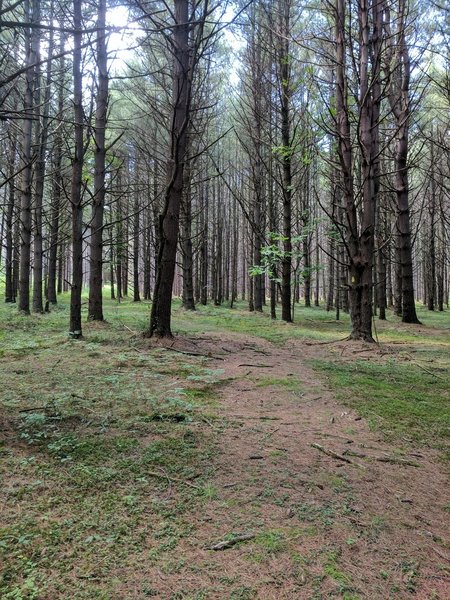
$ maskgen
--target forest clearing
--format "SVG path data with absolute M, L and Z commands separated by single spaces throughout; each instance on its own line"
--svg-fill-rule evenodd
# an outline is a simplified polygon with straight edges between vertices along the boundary
M 426 325 L 406 325 L 394 318 L 377 325 L 379 344 L 340 341 L 348 335 L 348 317 L 336 323 L 323 308 L 298 309 L 296 324 L 274 322 L 266 315 L 208 305 L 191 314 L 177 305 L 174 312 L 175 339 L 167 341 L 142 338 L 149 311 L 148 303 L 107 302 L 105 323 L 86 323 L 84 340 L 69 340 L 63 326 L 68 312 L 67 295 L 50 315 L 18 316 L 14 306 L 1 305 L 1 535 L 1 598 L 168 599 L 421 598 L 449 598 L 450 563 L 448 468 L 450 329 L 447 314 L 418 312 Z

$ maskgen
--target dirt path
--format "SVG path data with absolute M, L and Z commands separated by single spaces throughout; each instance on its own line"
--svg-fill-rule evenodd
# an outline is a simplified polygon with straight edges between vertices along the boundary
M 192 534 L 180 542 L 176 553 L 185 561 L 180 571 L 164 577 L 159 573 L 162 598 L 257 598 L 263 600 L 330 598 L 356 599 L 421 598 L 450 598 L 449 514 L 445 511 L 447 480 L 435 453 L 418 448 L 400 456 L 397 448 L 384 443 L 381 435 L 370 431 L 365 421 L 338 403 L 308 365 L 306 360 L 330 351 L 324 347 L 304 346 L 300 342 L 281 348 L 260 340 L 241 336 L 211 336 L 197 340 L 197 349 L 222 357 L 211 366 L 223 370 L 218 412 L 220 419 L 210 424 L 217 446 L 215 478 L 211 482 L 211 495 L 194 518 Z M 254 538 L 222 551 L 206 549 L 210 545 L 240 534 L 255 534 Z M 335 453 L 351 462 L 327 455 L 312 444 Z M 176 595 L 180 589 L 189 596 Z

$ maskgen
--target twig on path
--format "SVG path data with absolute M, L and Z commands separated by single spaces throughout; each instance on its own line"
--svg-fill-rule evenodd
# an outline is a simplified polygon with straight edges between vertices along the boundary
M 325 448 L 319 444 L 315 443 L 314 443 L 310 445 L 312 446 L 312 447 L 317 449 L 323 453 L 331 457 L 342 461 L 356 466 L 360 468 L 365 469 L 366 467 L 354 461 L 353 461 L 346 457 L 336 453 L 333 451 Z
M 244 364 L 239 364 L 238 367 L 249 367 L 266 368 L 271 368 L 274 366 L 272 365 L 255 364 L 251 364 L 243 363 Z
M 346 450 L 345 450 L 343 454 L 347 456 L 351 456 L 359 458 L 366 458 L 367 456 L 367 454 L 362 453 L 354 451 L 348 449 Z
M 216 356 L 209 353 L 207 354 L 182 350 L 171 347 L 165 347 L 165 349 L 171 351 L 182 354 L 192 356 L 198 356 L 208 358 L 212 358 L 216 360 L 226 360 L 222 357 Z
M 387 456 L 381 456 L 377 457 L 374 457 L 374 460 L 381 462 L 411 466 L 416 467 L 420 467 L 420 464 L 414 461 L 409 460 L 395 457 Z
M 439 556 L 443 559 L 449 562 L 450 562 L 450 558 L 444 554 L 442 553 L 437 549 L 433 547 L 432 546 L 432 550 Z
M 50 372 L 51 372 L 62 362 L 63 358 L 59 358 L 51 367 L 49 371 Z
M 235 545 L 240 542 L 247 541 L 251 540 L 255 538 L 255 534 L 247 533 L 249 534 L 239 534 L 228 540 L 224 540 L 213 545 L 207 547 L 207 549 L 218 551 L 224 550 L 229 548 Z
M 120 321 L 119 321 L 122 326 L 133 334 L 133 336 L 139 336 L 140 334 L 132 329 L 124 323 Z

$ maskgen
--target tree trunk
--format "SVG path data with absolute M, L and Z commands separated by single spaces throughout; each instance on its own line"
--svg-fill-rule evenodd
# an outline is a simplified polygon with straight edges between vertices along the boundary
M 75 151 L 72 166 L 72 176 L 70 200 L 71 204 L 72 230 L 72 274 L 70 308 L 70 322 L 69 335 L 76 339 L 82 336 L 81 309 L 81 299 L 83 276 L 83 225 L 82 220 L 83 216 L 82 197 L 82 174 L 84 154 L 83 133 L 82 76 L 81 68 L 82 56 L 82 21 L 81 0 L 73 0 L 74 25 L 73 72 L 73 97 L 74 117 Z
M 283 172 L 283 256 L 281 268 L 282 280 L 281 284 L 282 298 L 282 319 L 286 322 L 292 322 L 291 305 L 292 248 L 292 174 L 291 119 L 290 115 L 292 87 L 291 74 L 291 64 L 289 43 L 290 27 L 290 4 L 284 3 L 281 18 L 281 28 L 279 65 L 281 112 L 281 128 Z
M 108 72 L 108 61 L 106 37 L 106 0 L 99 0 L 97 8 L 97 31 L 96 50 L 97 84 L 95 121 L 94 136 L 95 147 L 94 162 L 94 193 L 92 207 L 90 246 L 90 262 L 88 317 L 91 320 L 103 321 L 103 299 L 102 295 L 103 281 L 103 236 L 105 192 L 106 150 L 105 141 L 107 120 L 109 79 Z
M 52 60 L 48 60 L 47 67 L 43 105 L 42 122 L 40 116 L 41 105 L 40 80 L 40 68 L 36 68 L 36 72 L 37 84 L 40 88 L 36 92 L 37 119 L 39 124 L 37 139 L 38 147 L 36 169 L 35 176 L 36 180 L 34 200 L 34 238 L 33 283 L 33 312 L 42 313 L 44 309 L 43 304 L 43 246 L 42 217 L 44 188 L 46 168 L 46 158 L 51 94 L 52 72 Z M 48 55 L 51 57 L 54 51 L 54 34 L 51 29 L 49 36 Z M 50 16 L 53 20 L 53 1 L 50 10 Z
M 410 61 L 405 32 L 406 22 L 406 6 L 404 0 L 399 1 L 399 14 L 396 19 L 398 30 L 395 38 L 390 36 L 390 44 L 396 44 L 390 55 L 391 61 L 390 84 L 388 97 L 396 122 L 396 139 L 394 155 L 394 183 L 397 201 L 397 228 L 399 257 L 401 268 L 402 310 L 402 321 L 408 323 L 420 323 L 416 313 L 413 280 L 413 269 L 409 202 L 408 161 L 408 144 L 410 111 L 409 106 Z M 389 31 L 389 20 L 387 26 Z
M 200 217 L 201 238 L 200 255 L 200 303 L 205 306 L 207 305 L 208 295 L 208 211 L 208 194 L 205 198 L 204 189 L 202 185 L 201 198 L 202 203 Z
M 140 302 L 140 293 L 139 270 L 140 229 L 140 208 L 138 192 L 136 190 L 134 202 L 133 231 L 133 302 Z
M 13 178 L 17 163 L 16 157 L 17 153 L 17 129 L 14 127 L 11 132 L 10 145 L 11 143 L 8 164 L 8 176 L 9 180 L 7 197 L 8 201 L 6 212 L 5 231 L 5 244 L 6 248 L 5 263 L 5 303 L 11 303 L 16 302 L 15 288 L 14 283 L 14 245 L 13 224 L 16 200 L 16 186 Z
M 342 170 L 347 230 L 347 244 L 349 264 L 349 292 L 352 329 L 349 338 L 373 342 L 372 331 L 373 259 L 374 245 L 375 211 L 378 189 L 379 167 L 378 161 L 379 113 L 381 97 L 380 69 L 383 14 L 379 3 L 370 4 L 368 0 L 363 0 L 358 6 L 359 40 L 359 87 L 358 110 L 358 138 L 360 150 L 360 170 L 362 193 L 359 219 L 354 194 L 354 166 L 346 74 L 346 12 L 344 0 L 337 0 L 336 7 L 336 98 L 338 150 Z
M 60 122 L 55 133 L 53 152 L 53 162 L 52 195 L 50 213 L 50 241 L 48 266 L 47 301 L 52 304 L 57 304 L 57 257 L 58 253 L 61 201 L 63 186 L 63 179 L 61 174 L 63 150 L 63 133 L 62 126 L 64 106 L 64 81 L 65 63 L 64 56 L 61 56 L 59 63 L 58 102 L 58 112 L 57 116 Z M 59 50 L 61 54 L 64 49 L 64 39 L 62 38 L 60 44 Z
M 160 246 L 159 250 L 155 289 L 148 335 L 160 337 L 172 337 L 171 326 L 171 307 L 179 226 L 179 218 L 183 187 L 183 174 L 187 143 L 187 130 L 189 118 L 191 95 L 191 84 L 189 34 L 189 0 L 174 0 L 175 10 L 174 9 L 175 24 L 172 41 L 174 58 L 173 69 L 173 121 L 170 157 L 168 164 L 168 183 L 165 193 L 165 205 L 159 221 Z
M 436 208 L 436 185 L 435 158 L 433 136 L 433 129 L 431 135 L 432 139 L 430 153 L 430 180 L 431 193 L 428 205 L 429 207 L 429 230 L 427 238 L 426 282 L 427 288 L 427 308 L 431 311 L 435 311 L 436 281 L 436 257 L 435 230 Z
M 192 234 L 192 209 L 191 186 L 191 167 L 189 163 L 185 166 L 184 173 L 184 191 L 181 204 L 182 224 L 182 238 L 181 242 L 182 260 L 183 282 L 183 288 L 182 303 L 185 310 L 195 310 L 194 290 L 193 281 L 193 257 Z
M 23 136 L 21 157 L 22 179 L 20 219 L 21 226 L 20 235 L 20 258 L 19 281 L 19 311 L 25 314 L 30 314 L 30 269 L 32 217 L 31 213 L 32 195 L 32 144 L 33 106 L 35 81 L 34 64 L 38 62 L 39 28 L 26 31 L 26 61 L 27 69 L 25 75 L 24 110 L 24 121 L 22 129 Z M 32 12 L 30 16 L 30 5 L 28 0 L 25 1 L 25 14 L 28 21 L 37 24 L 37 16 L 39 12 L 39 0 L 33 0 L 32 7 Z

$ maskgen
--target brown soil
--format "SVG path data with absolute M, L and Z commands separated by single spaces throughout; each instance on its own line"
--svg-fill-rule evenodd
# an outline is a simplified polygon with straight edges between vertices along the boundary
M 181 540 L 176 550 L 179 566 L 170 573 L 163 573 L 155 567 L 132 564 L 115 574 L 123 583 L 123 598 L 142 598 L 142 592 L 132 590 L 137 579 L 150 581 L 153 598 L 259 599 L 264 600 L 331 598 L 355 599 L 450 598 L 450 551 L 446 489 L 448 481 L 437 452 L 426 449 L 409 448 L 400 458 L 409 463 L 381 462 L 378 458 L 399 458 L 398 448 L 385 442 L 381 434 L 369 430 L 367 423 L 351 410 L 339 404 L 317 375 L 307 365 L 307 359 L 337 353 L 349 359 L 364 356 L 380 360 L 386 349 L 359 344 L 307 345 L 294 341 L 282 348 L 261 340 L 237 335 L 210 335 L 168 342 L 172 350 L 215 357 L 208 365 L 223 370 L 218 411 L 220 419 L 203 424 L 218 448 L 213 458 L 215 469 L 211 497 L 200 503 L 197 514 L 192 515 L 192 533 Z M 252 533 L 256 537 L 219 552 L 207 548 L 229 535 Z M 326 451 L 347 458 L 351 463 L 326 454 L 312 444 L 318 444 Z

